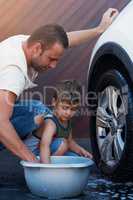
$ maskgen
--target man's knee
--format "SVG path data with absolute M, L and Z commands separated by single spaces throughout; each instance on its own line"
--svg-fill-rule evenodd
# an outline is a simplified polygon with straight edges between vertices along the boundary
M 34 113 L 37 115 L 43 115 L 43 116 L 48 114 L 49 112 L 50 114 L 50 111 L 48 107 L 44 105 L 41 101 L 37 100 L 32 100 L 32 104 Z
M 44 117 L 42 115 L 38 115 L 34 117 L 34 120 L 36 125 L 41 126 L 44 124 Z

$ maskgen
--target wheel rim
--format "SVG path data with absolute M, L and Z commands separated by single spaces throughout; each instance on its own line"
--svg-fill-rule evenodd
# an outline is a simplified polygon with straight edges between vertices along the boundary
M 96 116 L 96 133 L 98 146 L 101 157 L 101 160 L 105 162 L 108 165 L 112 167 L 116 165 L 119 161 L 121 158 L 124 149 L 125 141 L 125 137 L 126 117 L 126 110 L 124 105 L 124 101 L 118 89 L 112 86 L 108 86 L 108 87 L 103 90 L 103 91 L 99 93 L 98 100 L 98 106 Z

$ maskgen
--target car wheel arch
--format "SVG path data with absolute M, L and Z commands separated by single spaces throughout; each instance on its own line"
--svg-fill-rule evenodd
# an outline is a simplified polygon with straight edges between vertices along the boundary
M 132 85 L 133 83 L 133 75 L 132 77 L 133 71 L 133 64 L 129 56 L 125 50 L 119 45 L 115 43 L 110 42 L 105 44 L 98 50 L 93 59 L 91 65 L 89 72 L 88 81 L 88 90 L 91 91 L 89 90 L 93 91 L 93 89 L 99 77 L 99 73 L 100 74 L 109 70 L 113 67 L 113 69 L 116 69 L 124 75 L 130 85 Z

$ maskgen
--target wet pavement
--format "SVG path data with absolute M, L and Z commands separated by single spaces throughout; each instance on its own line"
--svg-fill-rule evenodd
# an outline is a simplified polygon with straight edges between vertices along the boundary
M 89 181 L 88 179 L 88 184 L 82 195 L 74 198 L 71 198 L 71 200 L 101 200 L 120 199 L 122 200 L 133 199 L 133 183 L 120 184 L 113 183 L 104 179 L 101 178 L 100 175 L 94 174 L 93 173 L 90 177 Z M 16 200 L 39 200 L 46 199 L 41 197 L 41 198 L 31 194 L 25 184 L 19 185 L 14 185 L 16 184 L 11 185 L 7 184 L 1 184 L 0 187 L 0 200 L 7 200 L 11 199 Z
M 11 199 L 16 200 L 40 200 L 44 199 L 31 194 L 27 187 L 24 179 L 23 168 L 19 165 L 19 160 L 10 154 L 10 153 L 6 151 L 0 154 L 0 200 L 7 200 Z M 71 200 L 104 200 L 119 199 L 124 200 L 133 199 L 133 183 L 129 182 L 124 184 L 120 183 L 114 183 L 103 178 L 100 174 L 98 170 L 94 165 L 91 171 L 91 175 L 88 181 L 88 185 L 87 186 L 83 192 L 83 194 L 75 198 L 71 198 Z
M 107 181 L 107 180 L 100 178 L 102 177 L 97 178 L 96 176 L 93 176 L 89 179 L 88 184 L 86 190 L 84 192 L 85 198 L 82 198 L 87 200 L 88 199 L 93 200 L 93 199 L 97 200 L 101 200 L 101 199 L 105 200 L 116 199 L 122 200 L 133 199 L 133 183 L 129 182 L 130 183 L 121 184 L 123 183 L 112 183 L 111 181 Z

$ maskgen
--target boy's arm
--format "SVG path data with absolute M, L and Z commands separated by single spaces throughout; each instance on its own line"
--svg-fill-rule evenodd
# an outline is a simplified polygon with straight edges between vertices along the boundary
M 69 148 L 72 152 L 73 151 L 81 156 L 88 157 L 92 159 L 92 157 L 93 157 L 91 153 L 90 153 L 82 147 L 75 142 L 72 137 L 72 133 L 71 133 L 68 140 L 69 142 Z
M 100 23 L 97 27 L 91 29 L 78 31 L 68 32 L 67 34 L 69 42 L 69 47 L 71 47 L 79 45 L 83 43 L 88 42 L 95 38 L 96 37 L 100 36 L 111 24 L 118 14 L 118 10 L 117 9 L 109 8 L 103 15 L 102 19 Z
M 50 164 L 50 145 L 51 143 L 56 130 L 56 126 L 52 120 L 48 119 L 45 124 L 44 126 L 44 130 L 43 131 L 41 140 L 40 145 L 40 162 L 48 164 L 49 162 Z

